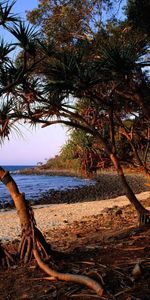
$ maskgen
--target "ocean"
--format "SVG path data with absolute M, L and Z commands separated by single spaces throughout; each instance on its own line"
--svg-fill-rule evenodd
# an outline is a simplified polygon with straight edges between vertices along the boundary
M 20 191 L 21 192 L 25 193 L 27 201 L 28 200 L 38 200 L 43 192 L 45 192 L 49 190 L 60 190 L 69 189 L 90 184 L 90 182 L 84 179 L 77 178 L 77 177 L 62 176 L 58 176 L 36 175 L 27 175 L 17 174 L 16 171 L 19 170 L 34 167 L 32 166 L 20 166 L 15 165 L 17 166 L 1 166 L 6 170 L 8 170 L 18 186 Z M 5 186 L 0 182 L 0 203 L 1 205 L 5 203 L 12 202 L 10 195 Z

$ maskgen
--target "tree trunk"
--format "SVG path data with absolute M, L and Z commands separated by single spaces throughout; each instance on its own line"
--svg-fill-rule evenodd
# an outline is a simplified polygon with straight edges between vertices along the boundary
M 135 92 L 134 98 L 132 98 L 136 101 L 134 102 L 137 102 L 139 106 L 142 106 L 142 109 L 144 114 L 150 122 L 150 114 L 149 97 L 149 92 L 150 92 L 146 85 L 144 83 L 144 86 L 140 87 L 139 86 Z
M 139 223 L 140 225 L 145 224 L 150 224 L 150 214 L 148 210 L 144 208 L 140 202 L 139 202 L 130 186 L 129 185 L 126 179 L 122 168 L 116 155 L 114 154 L 110 154 L 110 158 L 118 174 L 123 186 L 125 194 L 129 200 L 134 206 L 138 213 L 139 217 Z
M 112 152 L 109 146 L 103 138 L 98 132 L 94 132 L 93 130 L 93 134 L 101 144 L 102 145 L 109 156 L 117 172 L 122 183 L 123 189 L 124 187 L 124 192 L 126 196 L 129 200 L 134 206 L 138 214 L 139 218 L 139 225 L 148 224 L 150 224 L 150 212 L 146 209 L 144 207 L 138 200 L 135 195 L 133 191 L 128 183 L 124 174 L 123 169 L 116 154 Z
M 19 254 L 21 259 L 24 259 L 25 262 L 29 261 L 32 255 L 33 245 L 33 237 L 36 236 L 38 247 L 43 253 L 46 256 L 50 254 L 51 250 L 50 246 L 48 245 L 43 236 L 36 226 L 36 224 L 32 208 L 30 207 L 28 203 L 25 199 L 25 195 L 22 193 L 20 193 L 18 188 L 15 182 L 9 173 L 5 171 L 1 166 L 0 168 L 0 179 L 4 185 L 6 185 L 7 188 L 14 202 L 20 221 L 22 233 L 22 236 L 21 241 L 19 247 Z

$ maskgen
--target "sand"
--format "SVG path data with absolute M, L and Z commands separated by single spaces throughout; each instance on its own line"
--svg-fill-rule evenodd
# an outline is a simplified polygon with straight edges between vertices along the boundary
M 66 223 L 70 224 L 76 221 L 86 220 L 86 218 L 90 216 L 94 216 L 98 215 L 102 213 L 104 209 L 109 208 L 116 206 L 121 207 L 129 205 L 129 200 L 124 196 L 121 196 L 107 200 L 103 200 L 78 203 L 68 204 L 59 204 L 39 205 L 33 206 L 34 210 L 35 217 L 37 224 L 38 228 L 43 231 L 46 231 L 51 228 L 66 227 Z M 0 211 L 0 239 L 2 242 L 11 241 L 15 239 L 20 239 L 20 234 L 21 232 L 19 220 L 17 213 L 15 209 L 7 211 Z M 144 200 L 150 198 L 150 191 L 146 191 L 136 195 L 139 200 Z

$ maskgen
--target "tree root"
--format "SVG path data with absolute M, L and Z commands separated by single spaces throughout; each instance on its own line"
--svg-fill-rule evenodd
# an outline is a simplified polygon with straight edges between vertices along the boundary
M 9 267 L 15 262 L 11 254 L 3 247 L 2 246 L 1 244 L 0 247 L 0 266 L 5 267 Z
M 30 261 L 32 257 L 33 251 L 33 233 L 32 231 L 27 233 L 28 232 L 24 231 L 22 233 L 22 237 L 18 248 L 18 252 L 20 259 L 24 261 L 24 263 L 26 263 Z M 47 243 L 43 235 L 38 228 L 34 226 L 33 231 L 34 229 L 34 235 L 36 239 L 37 247 L 37 248 L 40 252 L 41 256 L 45 259 L 48 259 L 52 254 L 51 246 Z
M 82 284 L 93 290 L 97 293 L 97 295 L 101 296 L 103 295 L 104 289 L 101 284 L 90 278 L 86 276 L 82 275 L 75 275 L 67 273 L 61 273 L 50 268 L 46 263 L 42 261 L 38 252 L 37 249 L 33 249 L 33 253 L 36 260 L 40 268 L 46 273 L 50 276 L 50 280 L 52 278 L 56 278 L 56 279 L 69 282 L 73 282 L 77 283 Z
M 42 257 L 42 258 L 47 259 L 51 256 L 52 252 L 51 247 L 46 241 L 43 235 L 39 229 L 37 227 L 36 222 L 34 217 L 34 213 L 32 207 L 26 201 L 26 209 L 28 214 L 29 222 L 26 226 L 22 226 L 22 235 L 20 243 L 18 248 L 18 252 L 20 259 L 24 261 L 24 263 L 26 263 L 30 261 L 33 255 L 33 239 L 37 239 L 36 240 L 37 249 L 39 250 Z

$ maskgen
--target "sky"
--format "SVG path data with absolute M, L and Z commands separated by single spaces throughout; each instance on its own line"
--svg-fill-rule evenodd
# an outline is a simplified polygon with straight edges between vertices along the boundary
M 58 125 L 53 125 L 46 128 L 41 129 L 40 127 L 36 129 L 32 130 L 31 128 L 21 128 L 22 136 L 17 136 L 15 133 L 10 136 L 10 140 L 3 143 L 5 144 L 0 145 L 0 165 L 35 165 L 39 162 L 44 162 L 48 159 L 58 154 L 62 146 L 67 139 L 67 129 L 62 126 Z M 12 12 L 17 14 L 25 19 L 25 11 L 30 10 L 36 8 L 38 4 L 38 0 L 16 0 L 14 7 Z M 1 30 L 0 35 L 4 37 L 4 38 L 8 40 L 12 37 L 6 35 L 6 32 Z

